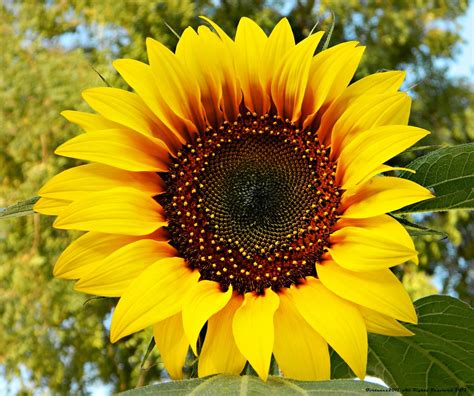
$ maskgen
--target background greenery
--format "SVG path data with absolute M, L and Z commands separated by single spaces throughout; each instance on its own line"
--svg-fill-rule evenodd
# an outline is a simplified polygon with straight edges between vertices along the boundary
M 198 15 L 209 15 L 232 34 L 241 15 L 252 17 L 268 31 L 283 14 L 288 16 L 298 39 L 305 37 L 319 18 L 319 28 L 327 30 L 331 20 L 328 10 L 332 10 L 337 19 L 331 44 L 355 38 L 368 47 L 356 78 L 383 69 L 407 69 L 410 73 L 406 87 L 414 99 L 411 123 L 433 131 L 420 145 L 449 145 L 472 141 L 474 136 L 474 88 L 472 83 L 451 77 L 446 66 L 453 60 L 461 40 L 457 19 L 466 12 L 468 3 L 461 0 L 367 1 L 344 0 L 322 1 L 200 1 L 178 0 L 159 1 L 73 0 L 3 0 L 0 11 L 0 207 L 34 196 L 42 183 L 61 170 L 74 165 L 74 161 L 53 156 L 54 148 L 80 131 L 59 116 L 60 111 L 66 109 L 88 110 L 80 97 L 81 89 L 104 84 L 93 69 L 99 71 L 111 85 L 126 88 L 111 67 L 112 59 L 124 57 L 146 60 L 145 37 L 152 36 L 173 48 L 177 40 L 164 21 L 179 33 L 188 25 L 199 25 Z M 112 346 L 108 341 L 108 322 L 114 301 L 110 299 L 92 300 L 84 304 L 88 297 L 72 290 L 72 282 L 52 279 L 52 270 L 56 257 L 75 236 L 51 228 L 52 219 L 35 215 L 0 222 L 0 374 L 24 394 L 43 391 L 55 394 L 85 394 L 99 383 L 107 384 L 110 391 L 124 390 L 150 383 L 166 376 L 159 362 L 158 352 L 154 350 L 145 363 L 146 371 L 140 368 L 152 334 L 143 332 Z M 400 276 L 414 298 L 437 292 L 432 277 L 442 293 L 450 293 L 473 305 L 474 299 L 473 261 L 474 253 L 474 224 L 468 212 L 453 211 L 414 217 L 415 221 L 446 233 L 448 238 L 437 235 L 417 236 L 415 240 L 421 255 L 421 267 L 406 266 Z M 396 164 L 405 164 L 427 151 L 421 147 L 395 159 Z

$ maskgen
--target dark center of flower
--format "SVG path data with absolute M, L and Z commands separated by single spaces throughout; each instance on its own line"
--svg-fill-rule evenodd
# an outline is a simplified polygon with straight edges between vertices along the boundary
M 260 292 L 269 287 L 275 290 L 295 284 L 308 276 L 317 276 L 315 265 L 321 258 L 329 244 L 329 234 L 335 221 L 341 191 L 334 185 L 335 164 L 329 160 L 329 151 L 320 144 L 315 132 L 303 131 L 274 117 L 246 114 L 233 123 L 226 123 L 217 130 L 209 129 L 199 134 L 191 144 L 185 145 L 172 162 L 169 173 L 163 175 L 168 190 L 157 198 L 165 210 L 169 223 L 170 243 L 175 247 L 191 268 L 200 270 L 201 278 L 219 282 L 224 290 L 231 284 L 235 290 L 241 293 L 252 291 Z

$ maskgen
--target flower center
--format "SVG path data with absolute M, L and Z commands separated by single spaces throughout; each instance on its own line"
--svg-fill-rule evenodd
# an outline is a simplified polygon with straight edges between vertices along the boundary
M 267 115 L 259 117 L 248 113 L 232 123 L 225 123 L 218 130 L 208 129 L 197 136 L 192 143 L 184 146 L 173 161 L 168 174 L 163 175 L 167 186 L 166 193 L 156 197 L 165 210 L 169 224 L 170 241 L 191 268 L 199 270 L 201 278 L 219 282 L 224 290 L 231 284 L 234 290 L 243 293 L 251 291 L 261 292 L 270 286 L 275 291 L 299 282 L 307 276 L 317 276 L 315 266 L 329 245 L 329 235 L 336 220 L 341 191 L 334 184 L 336 164 L 329 160 L 329 150 L 320 144 L 314 132 L 300 130 L 288 123 Z

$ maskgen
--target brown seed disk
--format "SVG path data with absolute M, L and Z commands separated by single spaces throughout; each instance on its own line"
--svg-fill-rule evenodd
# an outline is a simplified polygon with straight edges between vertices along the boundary
M 163 175 L 167 188 L 157 199 L 164 208 L 169 224 L 170 241 L 191 268 L 199 270 L 202 279 L 219 282 L 225 291 L 230 285 L 240 293 L 252 291 L 260 293 L 269 286 L 275 291 L 299 282 L 307 276 L 317 276 L 315 267 L 329 245 L 329 234 L 336 221 L 341 192 L 335 184 L 336 164 L 329 159 L 329 149 L 320 144 L 316 134 L 310 131 L 301 131 L 289 123 L 268 115 L 258 116 L 248 113 L 232 123 L 225 123 L 218 130 L 208 129 L 195 137 L 194 141 L 184 146 L 172 162 L 168 173 Z

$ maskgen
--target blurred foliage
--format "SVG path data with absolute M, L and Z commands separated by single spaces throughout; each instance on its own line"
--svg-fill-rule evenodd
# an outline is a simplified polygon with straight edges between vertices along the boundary
M 470 141 L 474 136 L 474 91 L 471 83 L 449 76 L 447 66 L 454 58 L 461 42 L 457 20 L 467 10 L 467 2 L 462 0 L 443 0 L 385 1 L 375 0 L 291 1 L 129 0 L 125 1 L 105 0 L 3 0 L 0 10 L 0 104 L 0 207 L 35 195 L 39 187 L 51 176 L 72 165 L 74 161 L 53 156 L 54 148 L 80 131 L 60 117 L 59 112 L 65 109 L 87 109 L 79 95 L 83 88 L 104 85 L 93 68 L 102 74 L 112 85 L 125 87 L 111 67 L 111 59 L 125 57 L 146 60 L 145 37 L 152 36 L 173 48 L 178 40 L 164 22 L 180 33 L 187 25 L 198 26 L 200 15 L 209 15 L 232 35 L 240 16 L 249 16 L 256 20 L 267 32 L 282 15 L 288 15 L 298 39 L 305 37 L 318 20 L 318 28 L 327 30 L 331 22 L 330 11 L 337 17 L 332 43 L 355 39 L 368 46 L 356 78 L 383 69 L 406 69 L 410 73 L 407 88 L 414 99 L 411 123 L 432 130 L 432 135 L 423 141 L 423 145 L 453 144 Z M 108 340 L 108 324 L 114 301 L 110 299 L 95 299 L 84 305 L 87 297 L 72 290 L 72 282 L 52 279 L 52 267 L 57 256 L 75 236 L 52 229 L 52 219 L 37 215 L 0 222 L 0 367 L 6 378 L 25 394 L 40 390 L 55 394 L 84 394 L 99 382 L 108 385 L 110 391 L 124 390 L 159 379 L 164 374 L 155 350 L 141 370 L 140 365 L 151 335 L 144 331 L 112 346 Z M 474 252 L 474 225 L 471 214 L 463 212 L 449 212 L 414 218 L 430 227 L 444 230 L 450 237 L 441 241 L 439 236 L 417 237 L 416 242 L 421 254 L 421 267 L 407 267 L 404 282 L 413 297 L 434 293 L 433 278 L 434 273 L 443 293 L 449 292 L 472 304 L 474 300 L 473 262 Z M 397 161 L 405 163 L 424 151 L 412 150 Z

